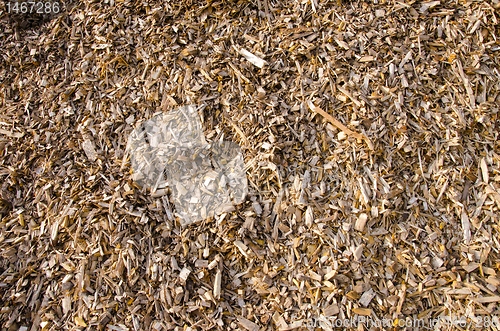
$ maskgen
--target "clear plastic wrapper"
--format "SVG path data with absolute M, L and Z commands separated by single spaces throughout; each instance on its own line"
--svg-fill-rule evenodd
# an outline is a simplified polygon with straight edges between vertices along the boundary
M 130 135 L 127 148 L 130 155 L 134 179 L 140 186 L 149 188 L 153 191 L 168 186 L 171 190 L 176 212 L 182 225 L 186 225 L 225 212 L 233 210 L 235 204 L 243 202 L 247 193 L 247 182 L 243 157 L 240 146 L 230 141 L 215 142 L 209 145 L 205 140 L 201 123 L 196 109 L 192 104 L 166 113 L 162 113 L 139 125 L 135 129 Z

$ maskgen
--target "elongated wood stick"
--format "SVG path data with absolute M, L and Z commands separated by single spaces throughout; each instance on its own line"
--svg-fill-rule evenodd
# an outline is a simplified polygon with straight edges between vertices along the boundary
M 308 105 L 311 110 L 312 111 L 317 113 L 321 115 L 336 127 L 341 130 L 348 135 L 356 138 L 357 139 L 364 140 L 367 144 L 371 151 L 374 147 L 372 142 L 370 141 L 368 137 L 363 134 L 358 133 L 351 130 L 344 125 L 332 116 L 320 108 L 314 105 L 311 100 L 308 100 Z

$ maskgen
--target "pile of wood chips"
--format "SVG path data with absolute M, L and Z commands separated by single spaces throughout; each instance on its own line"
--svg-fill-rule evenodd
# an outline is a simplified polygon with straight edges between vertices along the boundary
M 360 317 L 393 321 L 395 328 L 418 319 L 428 322 L 440 317 L 465 318 L 469 327 L 484 327 L 485 316 L 491 318 L 492 330 L 500 327 L 499 211 L 500 203 L 499 109 L 500 99 L 500 4 L 498 0 L 386 1 L 282 1 L 278 0 L 198 1 L 81 0 L 61 7 L 63 11 L 47 20 L 23 22 L 27 16 L 9 14 L 4 1 L 0 6 L 0 330 L 279 330 L 304 328 L 305 322 L 332 321 L 317 328 L 338 329 L 333 322 Z M 184 227 L 180 225 L 167 190 L 149 192 L 134 183 L 125 144 L 134 127 L 160 111 L 165 111 L 196 103 L 207 141 L 235 141 L 243 150 L 249 191 L 246 200 L 233 211 Z M 370 325 L 357 324 L 357 330 L 370 329 Z

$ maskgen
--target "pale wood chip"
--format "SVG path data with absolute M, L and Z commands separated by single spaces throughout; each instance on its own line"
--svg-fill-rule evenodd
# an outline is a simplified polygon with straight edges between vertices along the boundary
M 239 316 L 237 316 L 238 321 L 241 326 L 246 329 L 250 331 L 257 331 L 260 329 L 258 325 L 247 319 L 243 317 Z

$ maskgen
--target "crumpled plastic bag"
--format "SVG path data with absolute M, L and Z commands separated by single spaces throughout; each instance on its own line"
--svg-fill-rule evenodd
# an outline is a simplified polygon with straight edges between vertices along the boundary
M 233 210 L 235 205 L 244 202 L 247 192 L 247 180 L 241 148 L 235 143 L 227 141 L 215 142 L 209 145 L 205 139 L 200 119 L 195 106 L 188 105 L 166 113 L 161 113 L 138 125 L 130 135 L 128 140 L 127 149 L 130 156 L 134 180 L 142 187 L 149 188 L 153 191 L 168 186 L 171 190 L 176 212 L 182 225 L 186 225 L 219 214 Z

